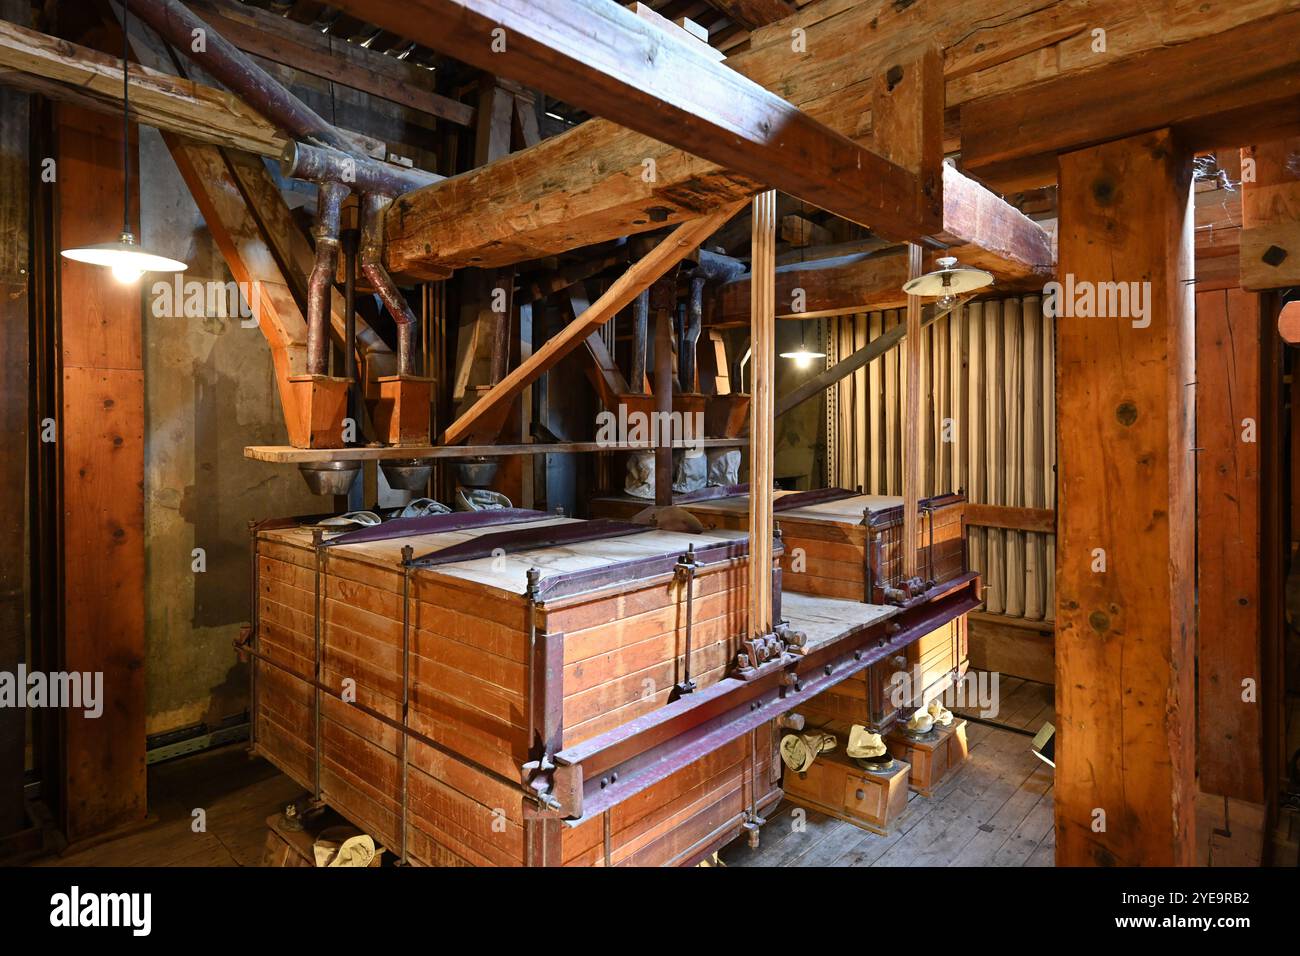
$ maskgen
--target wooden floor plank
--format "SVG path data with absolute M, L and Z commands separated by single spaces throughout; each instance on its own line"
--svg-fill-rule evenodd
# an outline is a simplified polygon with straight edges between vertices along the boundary
M 758 851 L 749 851 L 740 840 L 722 852 L 723 861 L 732 866 L 903 866 L 959 862 L 969 865 L 1053 865 L 1051 769 L 1033 756 L 1024 734 L 986 725 L 970 725 L 970 758 L 960 770 L 944 779 L 931 799 L 911 793 L 907 813 L 894 833 L 884 837 L 810 810 L 803 832 L 792 832 L 789 827 L 793 805 L 787 802 L 772 814 L 764 833 L 764 846 Z M 1012 688 L 1025 711 L 1031 710 L 1037 691 L 1023 688 L 1021 681 Z
M 1024 866 L 1054 827 L 1052 789 L 1050 785 L 1039 796 L 1038 800 L 992 857 L 991 866 Z M 1037 772 L 1042 776 L 1048 776 L 1045 772 L 1048 768 L 1044 765 L 1043 771 Z

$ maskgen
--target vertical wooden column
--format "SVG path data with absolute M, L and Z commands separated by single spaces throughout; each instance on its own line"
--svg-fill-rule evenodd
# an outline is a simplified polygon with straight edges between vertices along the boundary
M 757 635 L 769 634 L 772 629 L 772 551 L 773 415 L 775 312 L 776 192 L 769 190 L 754 198 L 752 219 L 751 298 L 751 363 L 750 488 L 749 533 L 750 633 Z
M 1274 330 L 1261 327 L 1259 295 L 1237 289 L 1205 291 L 1196 295 L 1196 390 L 1198 607 L 1197 650 L 1199 788 L 1202 792 L 1259 803 L 1264 801 L 1262 703 L 1265 681 L 1261 672 L 1260 559 L 1260 450 L 1261 444 L 1260 341 Z
M 673 401 L 672 315 L 669 309 L 675 290 L 675 282 L 666 283 L 661 279 L 652 289 L 652 305 L 655 315 L 654 380 L 654 406 L 660 422 L 669 422 Z M 655 504 L 660 507 L 671 506 L 673 501 L 673 453 L 671 429 L 662 426 L 655 430 Z
M 103 715 L 89 719 L 80 708 L 63 710 L 62 824 L 71 842 L 141 820 L 145 814 L 144 557 L 143 524 L 144 394 L 142 355 L 142 286 L 119 284 L 107 269 L 64 260 L 59 263 L 62 343 L 62 403 L 58 434 L 62 463 L 63 501 L 64 671 L 103 673 Z M 122 148 L 120 118 L 62 106 L 57 113 L 58 157 L 57 161 L 58 243 L 63 248 L 102 242 L 119 234 L 122 210 Z
M 0 232 L 6 239 L 0 246 L 0 427 L 6 439 L 0 450 L 0 478 L 11 502 L 0 527 L 0 670 L 13 674 L 26 656 L 25 594 L 27 550 L 27 516 L 22 489 L 26 488 L 29 416 L 28 374 L 29 288 L 29 95 L 5 88 L 0 90 L 0 170 Z M 0 708 L 0 840 L 26 827 L 23 794 L 26 741 L 26 711 L 20 707 Z M 0 9 L 6 17 L 27 23 L 26 5 L 20 10 L 17 3 L 5 0 Z
M 903 528 L 902 567 L 904 580 L 918 575 L 917 549 L 919 540 L 918 504 L 921 490 L 921 436 L 924 425 L 921 404 L 922 339 L 921 332 L 922 299 L 910 294 L 907 298 L 906 322 L 907 326 L 906 347 L 906 388 L 902 415 L 903 489 Z M 920 276 L 922 269 L 922 248 L 918 245 L 909 243 L 909 278 Z
M 921 176 L 921 187 L 913 202 L 938 220 L 942 220 L 942 180 L 944 85 L 942 52 L 937 45 L 927 42 L 904 48 L 884 58 L 872 84 L 872 110 L 875 147 L 886 157 Z M 909 579 L 918 574 L 917 546 L 920 539 L 918 508 L 922 485 L 922 383 L 921 298 L 909 295 L 906 314 L 907 331 L 904 368 L 905 380 L 901 427 L 903 519 L 902 577 Z M 909 244 L 909 277 L 914 278 L 923 272 L 922 247 Z M 860 432 L 866 428 L 866 422 L 856 422 L 855 429 Z
M 1194 862 L 1195 722 L 1193 639 L 1194 490 L 1191 431 L 1193 403 L 1192 217 L 1190 157 L 1178 149 L 1169 131 L 1164 129 L 1060 156 L 1059 278 L 1076 293 L 1057 320 L 1058 506 L 1056 679 L 1058 722 L 1056 789 L 1057 864 L 1065 865 L 1184 865 Z M 1145 321 L 1131 314 L 1078 315 L 1085 289 L 1112 299 L 1105 283 L 1136 283 L 1148 306 Z

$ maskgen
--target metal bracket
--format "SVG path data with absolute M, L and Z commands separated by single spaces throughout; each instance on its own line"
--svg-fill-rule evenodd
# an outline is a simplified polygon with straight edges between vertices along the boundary
M 670 702 L 695 691 L 697 685 L 691 678 L 691 663 L 693 628 L 693 587 L 697 563 L 692 542 L 675 567 L 676 581 L 686 589 L 685 647 L 684 652 L 683 679 L 676 684 L 669 698 Z

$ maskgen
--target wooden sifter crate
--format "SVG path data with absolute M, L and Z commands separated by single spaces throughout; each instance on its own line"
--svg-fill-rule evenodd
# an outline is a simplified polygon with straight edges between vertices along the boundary
M 254 532 L 256 575 L 254 738 L 256 749 L 310 791 L 317 787 L 316 739 L 320 741 L 319 786 L 322 799 L 398 854 L 405 788 L 407 853 L 413 862 L 437 865 L 590 864 L 604 862 L 603 821 L 562 828 L 547 846 L 530 837 L 520 772 L 525 762 L 585 740 L 664 706 L 684 674 L 687 587 L 692 597 L 691 677 L 701 689 L 719 680 L 737 656 L 747 623 L 747 543 L 741 534 L 723 531 L 694 535 L 636 529 L 631 533 L 580 540 L 596 523 L 516 511 L 497 524 L 458 526 L 465 516 L 419 519 L 429 531 L 369 541 L 364 533 L 315 545 L 312 530 L 289 521 L 265 524 Z M 756 747 L 747 739 L 726 745 L 611 811 L 611 862 L 655 865 L 689 861 L 743 821 L 746 807 L 776 800 L 769 727 Z M 409 705 L 403 726 L 404 638 Z M 688 575 L 679 566 L 689 547 L 696 561 Z M 520 539 L 541 543 L 516 551 L 510 542 Z M 402 563 L 405 546 L 416 560 L 409 569 Z
M 841 489 L 825 489 L 809 492 L 775 491 L 773 518 L 780 528 L 785 555 L 782 562 L 784 590 L 875 603 L 889 603 L 888 589 L 897 589 L 903 584 L 903 501 L 902 497 L 858 494 Z M 919 507 L 918 534 L 915 546 L 920 577 L 940 584 L 966 572 L 964 516 L 965 497 L 956 493 L 921 500 Z M 694 514 L 708 528 L 744 531 L 748 529 L 749 497 L 743 485 L 732 488 L 708 489 L 697 496 L 678 496 L 673 504 Z M 595 498 L 590 509 L 595 518 L 626 518 L 647 506 L 645 502 L 624 496 Z

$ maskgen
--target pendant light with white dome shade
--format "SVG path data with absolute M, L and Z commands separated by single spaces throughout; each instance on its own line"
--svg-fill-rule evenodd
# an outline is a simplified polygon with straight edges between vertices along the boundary
M 62 250 L 61 255 L 67 259 L 109 268 L 116 279 L 123 284 L 135 283 L 145 272 L 180 272 L 187 268 L 187 263 L 149 252 L 138 245 L 130 223 L 130 151 L 129 128 L 129 0 L 123 0 L 123 52 L 122 61 L 123 83 L 123 229 L 118 239 L 114 241 Z

